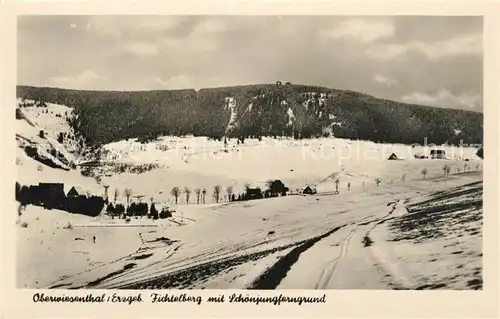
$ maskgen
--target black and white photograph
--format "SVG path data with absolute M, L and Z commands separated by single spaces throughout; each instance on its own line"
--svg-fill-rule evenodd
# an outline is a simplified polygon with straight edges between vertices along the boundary
M 17 67 L 15 121 L 15 249 L 16 285 L 18 289 L 189 290 L 193 289 L 300 290 L 483 290 L 483 176 L 490 174 L 484 166 L 483 67 L 484 59 L 483 16 L 407 15 L 333 15 L 324 15 L 18 15 L 17 20 Z

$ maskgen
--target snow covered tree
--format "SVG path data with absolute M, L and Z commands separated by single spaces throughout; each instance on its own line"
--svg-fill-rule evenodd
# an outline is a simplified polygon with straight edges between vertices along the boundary
M 126 197 L 127 207 L 127 212 L 128 214 L 128 209 L 130 197 L 132 196 L 132 190 L 128 188 L 127 187 L 124 191 L 124 196 Z
M 228 186 L 226 189 L 227 194 L 229 202 L 230 200 L 231 202 L 231 200 L 233 193 L 233 188 L 232 186 Z

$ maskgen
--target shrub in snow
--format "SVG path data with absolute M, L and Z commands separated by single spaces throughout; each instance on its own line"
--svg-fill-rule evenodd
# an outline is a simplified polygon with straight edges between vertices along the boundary
M 364 247 L 368 247 L 372 245 L 373 243 L 373 242 L 369 236 L 367 235 L 366 234 L 363 238 L 363 243 Z
M 28 223 L 26 222 L 22 222 L 21 225 L 22 228 L 27 228 L 28 227 Z
M 424 167 L 421 171 L 421 173 L 423 177 L 423 179 L 425 179 L 428 173 L 428 170 L 425 168 Z
M 163 208 L 160 213 L 159 216 L 160 220 L 161 219 L 171 218 L 173 216 L 171 211 L 167 208 Z
M 67 225 L 64 226 L 63 229 L 67 229 L 72 230 L 73 228 L 72 224 L 70 223 L 72 222 L 68 222 Z

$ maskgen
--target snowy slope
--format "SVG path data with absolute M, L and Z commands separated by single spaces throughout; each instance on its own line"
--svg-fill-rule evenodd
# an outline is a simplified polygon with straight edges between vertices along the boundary
M 452 188 L 481 181 L 481 173 L 464 173 L 448 177 L 369 187 L 364 191 L 343 192 L 339 195 L 291 196 L 265 200 L 214 205 L 193 205 L 184 207 L 176 213 L 177 220 L 186 220 L 181 226 L 147 220 L 135 222 L 135 226 L 111 227 L 106 220 L 100 220 L 101 227 L 92 227 L 98 220 L 78 221 L 72 230 L 58 229 L 33 217 L 46 213 L 30 209 L 20 218 L 30 218 L 28 227 L 21 230 L 26 235 L 19 235 L 20 255 L 18 261 L 29 269 L 27 257 L 44 245 L 66 260 L 66 269 L 58 274 L 31 273 L 30 277 L 18 278 L 19 284 L 39 287 L 138 288 L 285 288 L 415 289 L 431 283 L 436 266 L 446 264 L 448 268 L 471 263 L 461 271 L 464 277 L 456 277 L 450 287 L 460 289 L 472 289 L 468 283 L 478 281 L 477 270 L 480 266 L 481 232 L 470 235 L 469 229 L 480 227 L 482 211 L 475 208 L 468 213 L 478 216 L 467 223 L 456 224 L 454 231 L 437 238 L 428 238 L 417 243 L 410 239 L 393 240 L 406 233 L 396 226 L 404 218 L 410 218 L 404 207 L 417 207 L 429 197 L 434 200 L 439 191 L 455 192 Z M 467 203 L 475 207 L 472 201 L 457 194 L 449 197 L 448 204 Z M 110 254 L 104 256 L 102 247 L 121 242 L 119 249 L 109 248 Z M 32 266 L 48 261 L 42 255 L 30 260 Z M 367 233 L 374 243 L 369 247 L 363 247 L 362 242 Z M 446 271 L 440 271 L 436 283 L 446 282 Z M 456 248 L 442 249 L 442 245 L 454 244 Z M 482 185 L 478 183 L 473 192 L 481 192 Z M 95 235 L 99 244 L 92 244 L 91 237 Z M 447 288 L 438 284 L 433 288 Z M 37 228 L 44 228 L 41 234 Z M 456 254 L 459 250 L 467 253 Z
M 319 191 L 335 191 L 334 179 L 338 176 L 344 189 L 350 181 L 352 187 L 361 187 L 363 183 L 373 183 L 375 178 L 380 178 L 385 183 L 402 179 L 399 170 L 404 170 L 408 179 L 420 178 L 422 168 L 427 167 L 429 176 L 442 174 L 442 168 L 446 163 L 455 170 L 463 167 L 466 162 L 474 171 L 477 164 L 481 165 L 482 161 L 475 156 L 476 148 L 465 148 L 461 150 L 444 147 L 450 154 L 454 150 L 456 158 L 470 159 L 469 163 L 462 160 L 415 160 L 413 155 L 425 152 L 423 148 L 404 145 L 378 144 L 371 142 L 324 138 L 298 141 L 290 139 L 278 139 L 264 138 L 260 141 L 249 139 L 239 145 L 235 139 L 228 139 L 227 149 L 222 142 L 209 140 L 202 137 L 164 137 L 156 141 L 144 144 L 131 140 L 106 144 L 107 160 L 119 163 L 149 163 L 158 164 L 161 168 L 138 175 L 134 174 L 115 174 L 102 178 L 113 188 L 132 188 L 136 193 L 145 194 L 164 195 L 162 200 L 168 200 L 170 190 L 174 187 L 205 188 L 210 192 L 217 183 L 223 187 L 232 186 L 236 192 L 243 192 L 245 182 L 255 186 L 264 187 L 268 179 L 280 179 L 293 190 L 300 189 L 308 184 L 316 185 Z M 394 152 L 405 160 L 400 161 L 387 161 L 388 156 Z
M 18 146 L 16 150 L 17 180 L 21 185 L 35 185 L 41 182 L 60 182 L 64 183 L 66 193 L 73 186 L 80 186 L 92 194 L 102 195 L 102 187 L 94 179 L 82 176 L 78 170 L 71 169 L 68 164 L 77 160 L 77 153 L 67 150 L 68 146 L 74 145 L 72 139 L 67 139 L 65 143 L 61 144 L 57 141 L 57 137 L 61 132 L 73 134 L 66 120 L 55 116 L 55 114 L 71 114 L 71 109 L 64 106 L 52 104 L 48 103 L 47 108 L 41 107 L 24 107 L 20 109 L 25 118 L 16 120 L 16 139 Z M 28 157 L 24 149 L 29 146 L 36 147 L 38 155 L 49 160 L 62 168 L 53 168 L 42 163 L 30 157 Z M 58 157 L 51 154 L 53 150 L 59 152 L 62 156 Z M 40 131 L 44 131 L 44 136 L 40 138 Z

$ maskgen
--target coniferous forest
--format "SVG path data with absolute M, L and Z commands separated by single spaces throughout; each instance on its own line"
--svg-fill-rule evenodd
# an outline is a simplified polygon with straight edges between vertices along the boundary
M 241 139 L 268 136 L 290 136 L 298 139 L 331 135 L 341 138 L 368 140 L 376 142 L 412 144 L 422 142 L 426 136 L 429 142 L 458 144 L 461 140 L 465 143 L 483 143 L 483 113 L 407 104 L 378 98 L 357 92 L 312 86 L 283 84 L 271 84 L 228 87 L 196 90 L 118 91 L 89 91 L 17 86 L 17 97 L 34 100 L 40 103 L 55 103 L 73 107 L 76 115 L 70 119 L 70 125 L 91 145 L 99 145 L 127 138 L 152 139 L 162 135 L 183 135 L 206 136 L 219 139 L 224 136 L 237 137 Z M 228 126 L 233 112 L 234 125 Z

